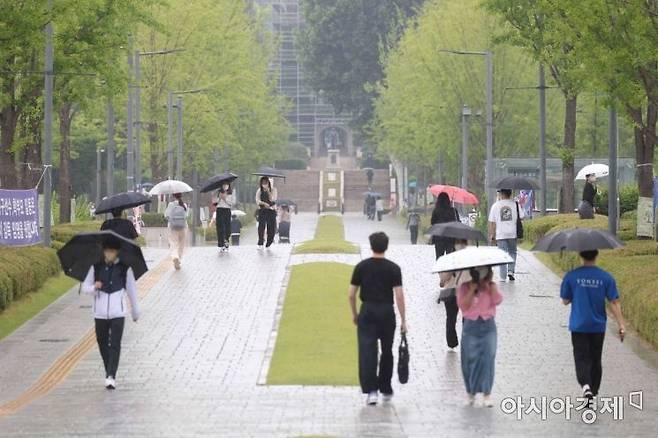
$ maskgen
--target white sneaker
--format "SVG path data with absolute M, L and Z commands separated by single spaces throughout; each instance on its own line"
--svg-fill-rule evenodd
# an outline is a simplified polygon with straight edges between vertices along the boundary
M 446 347 L 446 351 L 449 353 L 457 353 L 457 347 Z
M 257 245 L 257 249 L 262 251 L 264 249 L 264 245 Z
M 467 406 L 473 406 L 475 402 L 475 395 L 473 394 L 468 394 L 467 397 L 467 403 L 466 401 Z
M 105 379 L 105 385 L 106 389 L 110 390 L 114 390 L 116 387 L 116 383 L 114 378 L 110 377 L 109 377 Z
M 483 406 L 489 408 L 490 408 L 494 406 L 494 403 L 490 395 L 484 395 L 483 400 Z
M 390 402 L 393 398 L 393 393 L 389 394 L 382 394 L 382 401 L 385 402 Z
M 373 406 L 375 406 L 378 402 L 378 393 L 377 391 L 373 391 L 369 393 L 366 400 L 366 405 Z

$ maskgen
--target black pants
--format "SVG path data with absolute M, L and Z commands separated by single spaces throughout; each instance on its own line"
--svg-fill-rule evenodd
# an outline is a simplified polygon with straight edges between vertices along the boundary
M 218 239 L 218 247 L 224 247 L 228 243 L 231 233 L 231 210 L 228 208 L 216 208 L 216 227 Z
M 96 337 L 100 352 L 103 360 L 106 373 L 106 377 L 116 377 L 116 374 L 119 362 L 121 346 L 121 342 L 125 321 L 124 317 L 111 319 L 95 319 L 95 327 Z
M 358 319 L 357 333 L 358 337 L 359 369 L 359 376 L 362 393 L 368 393 L 377 390 L 385 394 L 393 394 L 391 383 L 393 372 L 393 357 L 392 350 L 396 323 L 394 310 L 391 303 L 364 302 L 361 307 Z M 378 353 L 381 348 L 381 354 Z
M 446 340 L 448 347 L 453 348 L 459 345 L 458 337 L 456 329 L 457 315 L 458 317 L 459 310 L 456 296 L 452 296 L 444 299 L 443 300 L 446 312 Z
M 267 237 L 266 246 L 270 247 L 269 246 L 273 243 L 276 232 L 276 211 L 269 209 L 260 209 L 258 216 L 258 245 L 263 245 L 265 238 L 265 230 L 267 230 Z
M 454 247 L 454 239 L 450 238 L 443 237 L 437 236 L 433 236 L 433 240 L 435 248 L 435 253 L 437 260 L 441 256 L 448 253 L 454 252 L 455 248 Z
M 589 385 L 593 395 L 597 395 L 600 387 L 602 376 L 602 368 L 601 359 L 605 333 L 593 333 L 571 332 L 577 380 L 580 386 Z
M 410 225 L 409 228 L 410 232 L 411 242 L 413 245 L 417 244 L 418 234 L 418 226 L 416 225 Z

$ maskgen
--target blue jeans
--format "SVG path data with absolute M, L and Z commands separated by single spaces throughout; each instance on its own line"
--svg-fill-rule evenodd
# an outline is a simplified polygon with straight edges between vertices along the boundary
M 496 241 L 498 248 L 506 252 L 513 258 L 514 262 L 504 265 L 500 265 L 500 275 L 502 279 L 506 279 L 508 272 L 513 275 L 515 272 L 515 265 L 517 257 L 517 241 L 514 237 L 514 239 L 501 239 Z
M 495 367 L 495 359 L 497 347 L 497 331 L 494 317 L 487 320 L 480 318 L 476 320 L 463 319 L 461 346 L 461 365 L 463 377 L 467 393 L 474 395 L 478 393 L 490 394 L 492 389 L 494 379 Z

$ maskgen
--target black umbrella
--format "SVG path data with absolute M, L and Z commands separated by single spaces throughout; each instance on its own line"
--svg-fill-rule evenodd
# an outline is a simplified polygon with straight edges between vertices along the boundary
M 148 269 L 140 247 L 129 240 L 112 231 L 102 231 L 98 232 L 82 233 L 75 236 L 57 252 L 63 270 L 66 275 L 83 282 L 88 273 L 91 266 L 102 261 L 103 257 L 102 245 L 109 240 L 120 243 L 119 258 L 121 262 L 132 269 L 136 280 L 140 278 Z
M 463 240 L 486 241 L 486 239 L 482 232 L 469 226 L 457 221 L 451 222 L 441 223 L 433 225 L 429 230 L 429 234 L 433 236 L 439 236 Z
M 508 176 L 500 180 L 495 184 L 495 188 L 498 189 L 523 190 L 539 190 L 540 188 L 539 184 L 535 180 L 528 178 L 516 176 Z
M 97 215 L 111 212 L 112 210 L 119 209 L 123 210 L 146 204 L 151 202 L 150 197 L 138 192 L 126 192 L 118 194 L 103 199 L 96 207 L 95 214 Z
M 239 177 L 231 172 L 225 172 L 221 174 L 214 176 L 204 183 L 200 190 L 203 193 L 209 192 L 218 189 L 225 183 L 231 183 Z
M 252 173 L 252 175 L 260 176 L 264 176 L 274 178 L 281 178 L 285 179 L 286 177 L 280 170 L 269 167 L 262 167 L 256 172 Z
M 615 249 L 625 246 L 617 237 L 605 230 L 584 228 L 577 228 L 551 233 L 543 237 L 532 249 L 532 251 L 550 252 L 573 251 L 578 252 L 602 249 Z

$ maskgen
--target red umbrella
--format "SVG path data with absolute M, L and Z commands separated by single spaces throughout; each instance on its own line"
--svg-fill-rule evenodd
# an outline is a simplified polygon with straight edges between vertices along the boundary
M 430 185 L 430 191 L 434 196 L 438 196 L 441 193 L 446 193 L 450 198 L 452 202 L 456 203 L 472 205 L 477 205 L 479 202 L 476 196 L 470 192 L 462 188 L 448 185 L 440 185 Z

